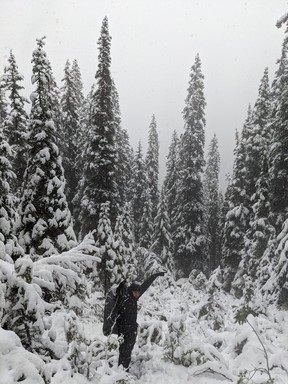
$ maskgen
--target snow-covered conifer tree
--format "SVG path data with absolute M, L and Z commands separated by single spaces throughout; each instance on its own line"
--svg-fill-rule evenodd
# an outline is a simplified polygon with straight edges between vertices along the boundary
M 9 145 L 4 139 L 2 128 L 0 126 L 0 240 L 4 246 L 4 252 L 11 256 L 13 260 L 16 260 L 19 256 L 23 255 L 23 251 L 19 245 L 16 238 L 14 234 L 16 218 L 17 216 L 15 208 L 15 199 L 10 191 L 10 184 L 12 180 L 17 176 L 12 172 L 12 168 L 8 158 L 9 155 L 11 155 L 11 150 Z
M 101 204 L 109 201 L 110 205 L 111 223 L 114 228 L 118 212 L 119 194 L 116 180 L 117 158 L 116 154 L 115 135 L 116 137 L 113 112 L 112 83 L 110 68 L 111 63 L 110 52 L 111 38 L 109 34 L 107 17 L 105 17 L 102 25 L 100 37 L 98 41 L 99 50 L 98 61 L 98 68 L 96 74 L 97 85 L 93 96 L 92 125 L 90 129 L 89 142 L 86 149 L 83 182 L 83 193 L 81 211 L 81 236 L 96 228 L 98 224 Z
M 153 207 L 150 188 L 148 186 L 143 192 L 142 196 L 143 200 L 143 212 L 140 223 L 139 230 L 139 245 L 144 248 L 149 249 L 150 248 L 152 243 L 153 229 Z
M 286 33 L 282 47 L 282 53 L 279 62 L 279 66 L 272 84 L 272 99 L 271 126 L 273 133 L 269 159 L 270 190 L 271 212 L 273 216 L 273 223 L 278 234 L 282 228 L 282 225 L 287 217 L 288 207 L 287 197 L 285 191 L 288 191 L 288 100 L 287 96 L 288 84 L 288 33 L 286 29 Z M 278 24 L 279 28 L 285 21 L 288 25 L 288 19 L 283 18 Z
M 112 84 L 113 84 L 112 94 L 113 98 L 113 111 L 114 118 L 116 137 L 116 141 L 117 167 L 116 174 L 117 182 L 120 198 L 120 207 L 123 208 L 129 197 L 129 186 L 132 175 L 133 152 L 129 142 L 129 137 L 127 132 L 121 125 L 121 115 L 119 101 L 119 95 L 117 91 L 116 87 L 113 80 Z
M 101 259 L 100 268 L 99 274 L 100 280 L 103 286 L 105 294 L 107 293 L 110 288 L 113 284 L 122 281 L 120 280 L 126 277 L 126 276 L 121 275 L 124 262 L 124 255 L 117 255 L 117 245 L 115 241 L 113 232 L 111 227 L 110 212 L 110 202 L 106 202 L 101 204 L 100 215 L 97 230 L 97 239 L 96 246 L 100 248 L 100 255 Z
M 167 211 L 170 219 L 171 225 L 171 232 L 173 237 L 176 230 L 175 225 L 176 224 L 175 219 L 177 204 L 177 188 L 179 176 L 179 141 L 176 130 L 174 131 L 169 149 L 169 152 L 167 157 L 166 170 L 166 174 L 164 182 L 165 191 L 167 202 Z
M 222 261 L 225 272 L 225 289 L 230 290 L 232 282 L 241 259 L 241 252 L 244 248 L 244 240 L 246 232 L 249 227 L 249 221 L 252 208 L 250 200 L 247 196 L 246 191 L 246 152 L 245 139 L 246 141 L 248 127 L 251 123 L 251 108 L 249 105 L 248 115 L 243 128 L 242 135 L 234 152 L 235 156 L 232 179 L 226 194 L 228 210 L 226 214 L 223 236 L 222 251 Z
M 192 269 L 196 268 L 202 270 L 206 270 L 208 265 L 208 259 L 205 251 L 206 247 L 206 240 L 204 235 L 203 216 L 203 189 L 201 177 L 205 163 L 204 158 L 204 152 L 205 134 L 204 129 L 206 124 L 204 111 L 206 104 L 204 94 L 204 77 L 201 70 L 201 63 L 199 55 L 197 55 L 191 70 L 188 92 L 183 113 L 185 125 L 184 132 L 181 138 L 179 156 L 179 167 L 178 202 L 176 222 L 177 226 L 177 232 L 174 240 L 175 244 L 176 267 L 179 271 L 180 275 L 188 276 Z
M 75 74 L 72 72 L 69 61 L 67 61 L 64 70 L 63 87 L 61 88 L 62 94 L 61 100 L 62 114 L 61 135 L 62 139 L 61 146 L 59 147 L 63 160 L 63 167 L 65 172 L 66 186 L 66 194 L 69 207 L 73 212 L 73 199 L 76 194 L 81 173 L 81 169 L 77 169 L 77 159 L 81 150 L 80 145 L 80 139 L 81 135 L 79 117 L 79 113 L 81 96 L 81 92 L 75 82 Z
M 52 78 L 50 66 L 44 48 L 44 39 L 37 39 L 37 47 L 33 53 L 33 71 L 32 82 L 35 87 L 34 91 L 31 95 L 32 104 L 28 137 L 28 142 L 30 147 L 27 166 L 24 177 L 24 189 L 19 208 L 20 222 L 19 235 L 20 243 L 26 252 L 36 259 L 42 256 L 46 256 L 70 249 L 75 243 L 75 237 L 71 222 L 71 216 L 64 191 L 65 185 L 64 173 L 58 148 L 55 142 L 55 131 L 50 90 L 50 82 Z
M 174 272 L 174 264 L 172 256 L 173 254 L 173 242 L 171 234 L 170 220 L 168 215 L 167 208 L 166 196 L 163 188 L 161 192 L 160 201 L 158 205 L 158 212 L 154 220 L 154 231 L 152 239 L 153 243 L 152 242 L 151 250 L 159 256 L 165 266 L 170 272 Z
M 138 148 L 135 154 L 133 165 L 132 172 L 133 177 L 131 181 L 131 205 L 133 217 L 134 225 L 134 231 L 135 241 L 137 245 L 140 240 L 140 231 L 142 218 L 143 218 L 145 198 L 145 193 L 148 187 L 145 167 L 145 163 L 143 158 L 142 147 L 140 142 Z
M 4 122 L 6 118 L 7 114 L 7 103 L 5 91 L 5 83 L 4 78 L 2 75 L 0 78 L 0 127 L 4 128 Z
M 147 174 L 148 186 L 150 190 L 152 209 L 152 219 L 153 221 L 157 213 L 157 209 L 159 201 L 159 191 L 158 187 L 159 177 L 159 142 L 157 129 L 157 125 L 155 115 L 153 115 L 149 128 L 148 142 L 148 146 L 146 158 L 146 164 Z
M 205 216 L 205 221 L 209 262 L 209 269 L 211 271 L 218 267 L 220 260 L 220 240 L 221 236 L 220 231 L 220 212 L 219 189 L 220 156 L 218 148 L 218 140 L 215 134 L 209 145 L 207 160 L 207 164 L 205 172 L 204 185 Z
M 8 60 L 8 65 L 5 69 L 5 80 L 6 90 L 8 91 L 10 102 L 10 106 L 9 111 L 4 123 L 4 133 L 13 152 L 13 155 L 10 159 L 12 165 L 13 171 L 16 175 L 11 186 L 13 192 L 19 196 L 21 190 L 27 159 L 27 146 L 26 137 L 27 133 L 28 117 L 25 108 L 25 104 L 29 101 L 22 96 L 21 96 L 20 92 L 24 87 L 20 84 L 23 80 L 23 76 L 18 71 L 18 69 L 15 58 L 11 50 Z

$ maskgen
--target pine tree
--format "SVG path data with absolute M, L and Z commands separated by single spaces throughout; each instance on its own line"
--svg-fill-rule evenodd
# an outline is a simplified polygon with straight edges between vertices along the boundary
M 2 129 L 0 126 L 0 240 L 4 246 L 4 252 L 8 254 L 14 260 L 23 255 L 23 251 L 19 245 L 16 238 L 14 234 L 15 229 L 15 225 L 17 216 L 15 208 L 15 199 L 10 191 L 10 184 L 12 180 L 17 176 L 12 172 L 12 168 L 8 158 L 11 154 L 11 149 L 8 143 L 4 139 Z
M 201 62 L 198 54 L 191 70 L 188 92 L 183 113 L 185 125 L 185 130 L 181 138 L 179 157 L 179 177 L 178 204 L 176 221 L 177 227 L 177 232 L 175 238 L 175 244 L 176 266 L 179 270 L 179 274 L 186 276 L 194 269 L 206 270 L 208 263 L 205 253 L 205 240 L 203 224 L 203 191 L 201 178 L 205 164 L 204 157 L 204 148 L 205 138 L 204 129 L 206 125 L 204 111 L 206 104 L 204 96 L 204 77 L 201 70 Z
M 135 245 L 133 233 L 132 228 L 132 222 L 130 216 L 130 207 L 128 203 L 126 203 L 123 209 L 123 213 L 120 214 L 117 218 L 114 232 L 114 236 L 116 244 L 117 250 L 117 254 L 119 259 L 123 258 L 123 264 L 120 268 L 118 275 L 129 281 L 132 281 L 136 278 L 137 274 L 136 272 L 137 262 L 135 255 Z
M 109 201 L 101 204 L 100 215 L 97 230 L 97 239 L 96 246 L 100 248 L 100 254 L 101 258 L 100 269 L 99 274 L 100 280 L 103 286 L 105 295 L 114 283 L 118 283 L 127 276 L 121 275 L 124 262 L 122 254 L 120 259 L 118 254 L 117 256 L 117 244 L 116 244 L 111 226 Z
M 143 211 L 139 227 L 139 245 L 147 249 L 150 249 L 152 243 L 153 229 L 153 207 L 150 188 L 148 186 L 147 188 L 143 190 L 142 196 L 143 202 Z
M 249 106 L 247 118 L 244 124 L 241 138 L 238 142 L 234 153 L 235 157 L 233 168 L 233 174 L 231 184 L 230 183 L 228 194 L 226 194 L 228 209 L 224 226 L 222 252 L 222 262 L 225 272 L 225 289 L 229 291 L 236 272 L 241 259 L 241 252 L 244 248 L 244 240 L 246 232 L 249 227 L 249 221 L 252 209 L 251 204 L 246 192 L 246 147 L 245 143 L 246 141 L 248 128 L 251 123 L 251 107 Z
M 133 215 L 134 229 L 134 235 L 136 244 L 139 244 L 141 236 L 140 235 L 141 222 L 143 217 L 144 212 L 145 194 L 147 190 L 147 180 L 144 160 L 143 156 L 141 143 L 139 143 L 137 151 L 135 154 L 133 165 L 132 172 L 133 177 L 131 181 L 131 196 L 132 194 L 131 202 L 131 206 Z
M 209 268 L 211 271 L 218 267 L 220 260 L 220 212 L 219 189 L 220 156 L 218 148 L 218 140 L 215 134 L 209 146 L 208 151 L 207 164 L 205 172 L 204 185 L 205 216 L 206 233 L 208 244 Z
M 80 149 L 80 138 L 81 134 L 80 129 L 80 121 L 79 112 L 81 99 L 81 91 L 78 89 L 80 84 L 76 84 L 76 77 L 71 70 L 69 61 L 67 61 L 65 67 L 63 80 L 64 84 L 61 89 L 62 93 L 61 103 L 62 111 L 62 118 L 63 118 L 61 126 L 62 132 L 62 141 L 60 149 L 60 152 L 63 157 L 63 166 L 67 183 L 66 188 L 66 193 L 68 204 L 72 212 L 73 210 L 73 199 L 76 195 L 78 184 L 80 179 L 81 169 L 77 169 L 77 160 L 79 156 Z
M 113 110 L 116 138 L 115 145 L 116 143 L 117 165 L 116 174 L 117 182 L 120 198 L 119 204 L 122 209 L 129 198 L 129 186 L 131 178 L 132 172 L 133 152 L 131 147 L 129 143 L 129 137 L 127 132 L 121 125 L 121 117 L 119 101 L 119 96 L 115 85 L 113 81 L 112 98 L 113 96 Z
M 19 84 L 23 81 L 23 76 L 19 74 L 15 58 L 11 50 L 8 61 L 9 65 L 5 69 L 5 81 L 6 89 L 9 93 L 10 105 L 9 112 L 4 123 L 4 133 L 13 152 L 13 155 L 10 159 L 14 173 L 16 174 L 16 178 L 13 181 L 11 186 L 13 191 L 16 195 L 20 196 L 24 173 L 27 160 L 27 133 L 28 117 L 25 108 L 25 103 L 29 103 L 27 99 L 20 95 L 20 92 L 24 87 Z
M 271 127 L 273 134 L 269 159 L 270 190 L 271 212 L 273 216 L 273 221 L 277 232 L 280 232 L 282 225 L 287 217 L 288 207 L 286 193 L 288 189 L 288 101 L 287 97 L 288 81 L 288 27 L 286 33 L 282 47 L 282 53 L 279 62 L 279 66 L 272 84 L 272 95 L 273 99 L 272 103 L 271 122 Z M 285 21 L 288 26 L 288 20 L 284 19 L 277 24 L 279 28 Z
M 159 191 L 158 187 L 159 177 L 159 142 L 157 129 L 157 125 L 155 115 L 153 115 L 149 128 L 148 145 L 146 160 L 146 164 L 148 184 L 150 191 L 152 207 L 152 221 L 156 217 L 159 200 Z
M 7 103 L 5 91 L 5 77 L 1 76 L 3 77 L 0 77 L 0 127 L 4 128 L 4 121 L 6 120 L 7 114 Z
M 170 220 L 168 214 L 167 209 L 167 205 L 165 193 L 163 187 L 161 194 L 160 201 L 158 205 L 158 211 L 154 223 L 153 243 L 151 247 L 152 252 L 156 253 L 161 259 L 166 268 L 171 272 L 174 272 L 174 265 L 172 256 L 173 254 L 173 242 L 171 234 Z
M 83 182 L 83 192 L 81 212 L 81 220 L 82 224 L 81 231 L 82 236 L 97 227 L 99 218 L 101 204 L 109 200 L 110 204 L 111 223 L 114 228 L 115 224 L 119 201 L 119 194 L 116 179 L 116 161 L 115 128 L 113 112 L 112 86 L 112 82 L 110 70 L 110 49 L 111 39 L 108 29 L 108 19 L 105 17 L 102 24 L 101 33 L 98 43 L 99 48 L 98 67 L 96 74 L 97 87 L 93 96 L 92 123 L 91 131 L 89 135 L 90 142 L 88 144 L 85 155 L 85 164 Z
M 24 190 L 19 209 L 20 219 L 19 238 L 25 251 L 35 258 L 61 252 L 70 249 L 75 243 L 75 237 L 71 222 L 71 217 L 64 192 L 65 184 L 64 173 L 58 148 L 55 143 L 55 128 L 53 118 L 50 88 L 50 83 L 52 76 L 49 63 L 44 50 L 44 39 L 39 39 L 32 58 L 33 68 L 32 82 L 36 89 L 31 95 L 32 104 L 28 137 L 28 142 L 30 147 L 27 166 L 24 177 Z
M 74 59 L 72 64 L 71 73 L 73 80 L 74 87 L 75 91 L 75 94 L 77 102 L 77 108 L 79 109 L 82 105 L 84 101 L 83 89 L 83 85 L 81 73 L 80 68 L 76 59 Z
M 167 157 L 166 170 L 166 174 L 165 178 L 164 183 L 165 192 L 167 200 L 167 210 L 171 223 L 171 232 L 173 237 L 176 230 L 175 224 L 176 224 L 175 218 L 177 207 L 177 190 L 179 175 L 179 141 L 176 130 L 175 132 L 174 130 L 171 143 L 169 148 L 169 152 Z

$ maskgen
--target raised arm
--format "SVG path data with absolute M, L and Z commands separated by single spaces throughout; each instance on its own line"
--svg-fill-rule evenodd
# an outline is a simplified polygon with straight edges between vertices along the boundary
M 155 279 L 159 276 L 164 276 L 164 272 L 160 272 L 152 275 L 147 279 L 143 282 L 140 288 L 140 292 L 141 294 L 140 296 L 148 289 Z

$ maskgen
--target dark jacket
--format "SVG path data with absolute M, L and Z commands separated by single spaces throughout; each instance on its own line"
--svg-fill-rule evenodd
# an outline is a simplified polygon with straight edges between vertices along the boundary
M 138 299 L 133 296 L 131 287 L 128 288 L 123 297 L 119 306 L 118 310 L 118 314 L 116 323 L 118 334 L 123 334 L 132 332 L 136 332 L 138 326 L 137 321 L 137 303 Z M 141 284 L 139 289 L 140 293 L 140 298 L 158 276 L 163 276 L 164 273 L 158 273 L 151 276 L 142 284 Z

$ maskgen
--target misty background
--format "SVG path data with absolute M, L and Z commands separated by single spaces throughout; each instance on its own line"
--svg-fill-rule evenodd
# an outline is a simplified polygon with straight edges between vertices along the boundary
M 0 0 L 0 74 L 3 73 L 11 48 L 16 58 L 20 73 L 24 75 L 24 93 L 27 98 L 32 91 L 31 79 L 32 69 L 31 60 L 33 51 L 36 47 L 36 38 L 47 37 L 46 51 L 59 87 L 64 76 L 64 67 L 67 60 L 77 59 L 80 67 L 86 96 L 94 82 L 97 65 L 97 43 L 103 18 L 107 15 L 111 37 L 112 75 L 119 93 L 123 127 L 127 129 L 134 150 L 140 139 L 146 151 L 148 136 L 148 129 L 153 113 L 156 117 L 160 146 L 160 181 L 164 178 L 166 159 L 173 131 L 183 132 L 182 112 L 187 92 L 190 69 L 198 52 L 202 62 L 202 71 L 205 77 L 206 117 L 206 147 L 216 132 L 221 158 L 220 185 L 225 188 L 225 174 L 232 171 L 236 129 L 240 132 L 246 117 L 249 103 L 254 104 L 265 67 L 269 68 L 270 82 L 274 77 L 277 60 L 280 56 L 284 33 L 283 29 L 278 30 L 274 24 L 287 10 L 287 1 L 281 0 L 200 0 L 74 0 Z

